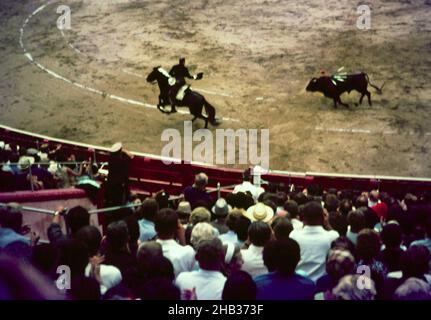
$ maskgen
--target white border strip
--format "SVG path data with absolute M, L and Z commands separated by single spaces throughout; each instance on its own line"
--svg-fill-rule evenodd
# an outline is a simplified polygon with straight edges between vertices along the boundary
M 345 128 L 335 128 L 331 127 L 327 128 L 317 126 L 314 130 L 326 132 L 345 133 L 354 133 L 369 134 L 373 134 L 394 135 L 419 135 L 419 133 L 411 130 L 403 133 L 400 133 L 394 130 L 380 131 L 375 131 L 367 129 Z M 422 135 L 427 136 L 431 136 L 431 132 L 426 132 Z
M 105 97 L 125 103 L 144 107 L 153 109 L 157 109 L 157 106 L 131 99 L 121 97 L 116 95 L 110 94 L 100 90 L 81 84 L 69 79 L 62 76 L 39 63 L 34 60 L 32 56 L 25 48 L 23 41 L 23 37 L 25 28 L 29 22 L 32 17 L 43 10 L 47 6 L 53 2 L 49 0 L 49 2 L 39 7 L 26 18 L 20 30 L 19 42 L 22 49 L 26 58 L 32 63 L 40 69 L 45 72 L 56 78 L 74 86 L 99 95 Z M 221 118 L 226 121 L 238 122 L 240 120 L 226 117 Z M 186 111 L 182 110 L 178 110 L 178 113 L 186 115 L 190 115 L 190 113 Z

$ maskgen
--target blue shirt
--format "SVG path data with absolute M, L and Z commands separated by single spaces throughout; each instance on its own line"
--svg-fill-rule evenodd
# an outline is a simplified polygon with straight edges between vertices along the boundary
M 285 276 L 277 272 L 273 272 L 261 275 L 254 278 L 257 288 L 257 300 L 313 300 L 316 292 L 316 287 L 313 281 L 296 273 L 288 276 Z
M 24 236 L 17 233 L 13 230 L 9 228 L 0 228 L 0 248 L 4 248 L 10 244 L 18 241 L 23 242 L 27 244 L 31 244 L 30 243 L 29 239 Z
M 145 219 L 142 219 L 138 221 L 140 229 L 140 241 L 142 242 L 152 240 L 156 235 L 155 226 L 153 222 Z

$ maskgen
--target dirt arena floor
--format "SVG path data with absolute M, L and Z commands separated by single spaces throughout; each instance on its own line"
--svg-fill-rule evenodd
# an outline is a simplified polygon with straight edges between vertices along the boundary
M 53 1 L 31 17 L 22 31 L 22 46 L 37 64 L 29 62 L 20 44 L 20 31 L 27 17 L 47 1 L 30 0 L 22 1 L 0 0 L 0 123 L 46 135 L 105 146 L 121 140 L 130 150 L 159 154 L 166 143 L 161 141 L 161 132 L 168 127 L 182 131 L 183 121 L 192 119 L 190 115 L 178 114 L 166 115 L 143 104 L 157 104 L 158 89 L 144 80 L 153 67 L 160 65 L 168 69 L 184 55 L 192 72 L 204 72 L 204 79 L 192 83 L 194 89 L 202 93 L 216 108 L 218 116 L 227 118 L 219 128 L 270 129 L 270 168 L 282 170 L 431 177 L 431 2 L 426 0 L 360 1 L 369 5 L 372 11 L 371 30 L 359 30 L 356 26 L 358 1 L 344 0 L 195 0 L 191 1 L 175 0 L 73 0 Z M 322 69 L 332 72 L 343 66 L 349 72 L 366 71 L 376 86 L 386 82 L 382 96 L 370 88 L 374 105 L 355 106 L 359 93 L 344 94 L 341 98 L 352 107 L 333 109 L 331 99 L 304 91 L 308 81 Z M 56 26 L 57 6 L 67 4 L 72 10 L 71 29 L 61 32 Z M 142 104 L 131 104 L 108 95 L 137 101 Z M 194 122 L 194 129 L 203 128 L 203 121 Z M 102 95 L 90 91 L 82 86 L 101 90 Z

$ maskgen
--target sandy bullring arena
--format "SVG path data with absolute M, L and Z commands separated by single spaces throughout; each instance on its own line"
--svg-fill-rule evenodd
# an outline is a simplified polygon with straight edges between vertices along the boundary
M 155 66 L 162 66 L 168 70 L 184 56 L 191 73 L 204 72 L 203 80 L 188 82 L 215 107 L 218 117 L 223 118 L 220 129 L 270 129 L 270 168 L 279 170 L 423 177 L 431 177 L 431 2 L 424 0 L 373 0 L 362 2 L 346 0 L 249 0 L 197 0 L 191 1 L 169 0 L 106 0 L 21 1 L 1 0 L 0 5 L 0 124 L 54 137 L 104 146 L 120 141 L 131 150 L 159 155 L 166 142 L 160 141 L 163 129 L 172 128 L 182 131 L 184 121 L 192 119 L 184 107 L 180 113 L 166 115 L 157 110 L 158 88 L 144 79 Z M 321 94 L 306 92 L 306 87 L 311 78 L 318 77 L 322 69 L 332 73 L 342 67 L 349 73 L 365 71 L 376 86 L 385 85 L 381 95 L 371 88 L 372 107 L 366 101 L 356 107 L 360 94 L 356 92 L 345 93 L 340 98 L 351 106 L 334 109 L 332 101 Z M 363 3 L 371 8 L 371 30 L 357 29 L 357 6 Z M 71 29 L 59 30 L 57 8 L 66 4 L 71 10 Z M 196 119 L 192 129 L 203 128 L 205 122 Z

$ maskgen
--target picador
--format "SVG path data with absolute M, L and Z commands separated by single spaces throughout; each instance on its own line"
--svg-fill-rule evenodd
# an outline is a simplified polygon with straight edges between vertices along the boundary
M 189 71 L 185 64 L 185 58 L 179 58 L 179 64 L 173 66 L 169 73 L 174 79 L 175 77 L 176 83 L 170 88 L 169 96 L 171 103 L 172 108 L 171 112 L 176 112 L 176 101 L 182 101 L 185 95 L 186 91 L 190 89 L 190 85 L 187 84 L 185 78 L 196 80 L 199 80 L 203 78 L 203 73 L 199 73 L 196 75 L 192 76 Z

